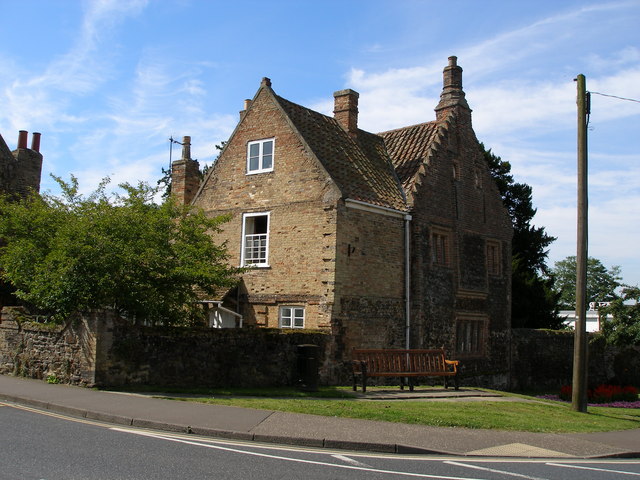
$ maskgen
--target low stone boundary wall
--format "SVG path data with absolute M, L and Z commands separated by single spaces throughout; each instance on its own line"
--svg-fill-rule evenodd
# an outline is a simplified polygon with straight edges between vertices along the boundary
M 514 391 L 541 390 L 553 390 L 572 383 L 574 333 L 570 331 L 557 331 L 522 329 L 512 329 L 510 389 Z M 603 338 L 593 334 L 589 336 L 588 355 L 588 385 L 611 383 L 640 386 L 640 347 L 617 347 L 607 346 Z
M 318 344 L 320 373 L 325 371 L 325 350 L 330 337 L 326 334 L 312 331 L 253 328 L 241 329 L 175 328 L 134 326 L 115 318 L 110 313 L 100 312 L 72 320 L 63 326 L 42 325 L 27 321 L 15 311 L 4 310 L 0 325 L 0 373 L 19 375 L 51 381 L 92 386 L 155 385 L 159 386 L 256 387 L 292 385 L 297 381 L 298 345 Z
M 133 326 L 106 312 L 96 312 L 73 319 L 65 325 L 50 325 L 34 323 L 20 308 L 5 307 L 0 318 L 0 374 L 12 374 L 56 382 L 91 386 L 95 385 L 108 386 L 139 385 L 207 387 L 260 387 L 294 385 L 297 379 L 298 345 L 318 345 L 318 363 L 321 383 L 334 382 L 343 366 L 340 361 L 328 360 L 334 345 L 331 335 L 313 331 L 258 328 L 226 329 Z M 511 332 L 507 358 L 504 363 L 510 367 L 508 375 L 463 377 L 462 384 L 509 389 L 515 391 L 540 390 L 554 391 L 572 382 L 573 332 L 515 329 Z M 598 336 L 591 336 L 589 344 L 589 383 L 593 385 L 612 382 L 640 386 L 640 347 L 615 348 L 608 346 Z
M 85 385 L 95 385 L 96 327 L 99 319 L 94 315 L 73 319 L 65 325 L 40 324 L 32 321 L 21 308 L 5 307 L 0 318 L 0 373 L 46 380 L 56 383 L 69 383 Z
M 234 329 L 140 327 L 117 323 L 109 333 L 111 348 L 100 348 L 103 358 L 99 358 L 96 374 L 97 382 L 110 385 L 141 384 L 172 386 L 243 387 L 258 387 L 294 385 L 297 378 L 298 345 L 315 344 L 322 355 L 318 360 L 320 367 L 324 360 L 324 348 L 329 336 L 323 333 L 260 328 Z

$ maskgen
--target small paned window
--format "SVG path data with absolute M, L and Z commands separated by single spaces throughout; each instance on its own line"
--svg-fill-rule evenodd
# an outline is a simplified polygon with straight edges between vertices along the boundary
M 243 215 L 242 253 L 241 266 L 268 266 L 269 228 L 269 213 L 252 213 Z
M 274 159 L 275 139 L 266 139 L 257 141 L 249 142 L 247 152 L 247 174 L 253 174 L 273 171 Z
M 280 328 L 304 328 L 305 315 L 305 311 L 304 307 L 294 306 L 280 306 L 279 322 Z
M 501 262 L 500 243 L 493 241 L 487 241 L 486 246 L 487 274 L 497 276 L 501 275 Z
M 450 238 L 448 233 L 437 231 L 433 231 L 431 237 L 431 249 L 432 263 L 435 265 L 446 266 L 450 266 Z
M 483 319 L 458 319 L 456 323 L 456 354 L 462 356 L 480 356 L 484 355 L 484 348 L 486 333 L 486 326 L 487 322 Z

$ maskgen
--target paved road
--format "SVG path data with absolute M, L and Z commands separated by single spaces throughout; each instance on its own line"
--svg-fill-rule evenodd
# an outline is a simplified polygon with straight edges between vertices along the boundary
M 3 433 L 0 439 L 0 480 L 109 479 L 173 479 L 178 478 L 201 479 L 302 479 L 319 480 L 338 479 L 361 480 L 400 478 L 424 478 L 450 480 L 495 480 L 519 478 L 534 480 L 582 480 L 586 478 L 597 480 L 640 477 L 640 461 L 622 460 L 513 460 L 414 455 L 410 456 L 371 454 L 323 449 L 304 449 L 243 442 L 225 441 L 196 436 L 118 426 L 60 415 L 27 407 L 6 405 L 0 408 L 0 423 Z
M 507 431 L 435 427 L 260 410 L 159 399 L 141 395 L 120 394 L 64 385 L 52 385 L 39 381 L 0 375 L 0 401 L 13 402 L 64 414 L 126 426 L 144 427 L 176 432 L 185 432 L 221 438 L 306 446 L 397 453 L 440 453 L 481 456 L 564 458 L 571 457 L 640 456 L 640 429 L 613 432 L 580 434 L 549 434 Z M 456 393 L 480 395 L 469 390 Z M 424 393 L 414 392 L 414 398 Z

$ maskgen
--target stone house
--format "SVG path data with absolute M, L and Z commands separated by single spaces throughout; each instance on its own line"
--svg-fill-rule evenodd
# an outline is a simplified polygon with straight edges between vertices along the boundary
M 39 192 L 43 157 L 40 151 L 40 142 L 41 134 L 36 132 L 32 133 L 32 143 L 30 148 L 27 147 L 28 137 L 28 131 L 21 130 L 19 133 L 17 148 L 12 152 L 0 134 L 0 192 L 25 196 L 30 191 Z
M 225 242 L 234 264 L 249 267 L 238 288 L 217 300 L 224 309 L 242 315 L 245 326 L 319 329 L 331 332 L 333 340 L 323 372 L 326 379 L 344 379 L 343 360 L 348 360 L 352 348 L 414 348 L 445 347 L 450 357 L 463 360 L 466 374 L 478 378 L 489 374 L 492 384 L 500 384 L 509 371 L 511 223 L 489 171 L 471 125 L 471 112 L 462 87 L 462 70 L 453 56 L 443 73 L 443 88 L 434 121 L 375 134 L 358 129 L 358 93 L 349 89 L 336 92 L 333 118 L 288 101 L 274 92 L 270 80 L 265 77 L 252 100 L 246 100 L 238 124 L 213 167 L 200 182 L 198 163 L 190 158 L 189 137 L 185 137 L 182 159 L 172 163 L 172 192 L 179 200 L 202 207 L 209 215 L 229 214 L 231 219 L 215 239 Z

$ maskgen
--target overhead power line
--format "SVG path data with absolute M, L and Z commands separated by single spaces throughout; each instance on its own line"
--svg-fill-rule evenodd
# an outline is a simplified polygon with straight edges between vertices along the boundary
M 589 93 L 606 97 L 615 98 L 621 100 L 633 102 L 640 103 L 640 100 L 639 100 L 612 95 L 596 92 L 590 91 Z

